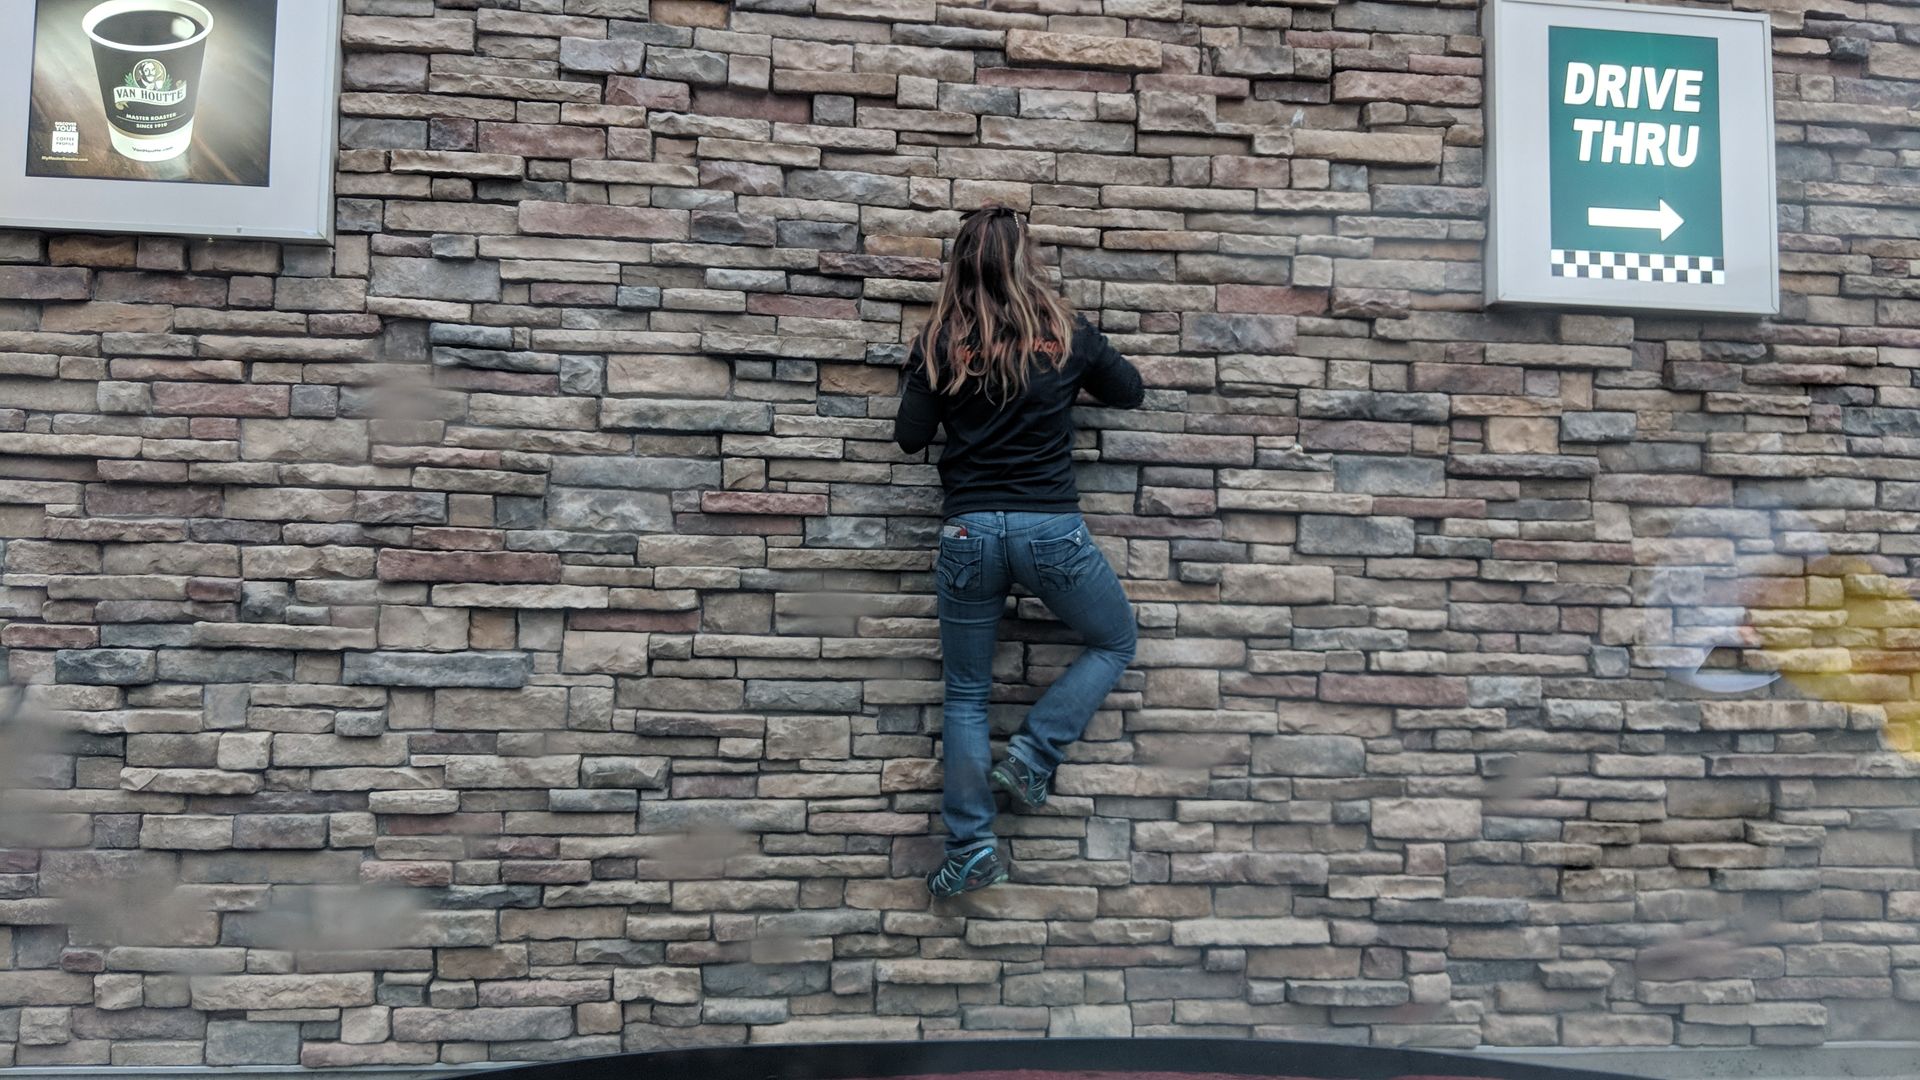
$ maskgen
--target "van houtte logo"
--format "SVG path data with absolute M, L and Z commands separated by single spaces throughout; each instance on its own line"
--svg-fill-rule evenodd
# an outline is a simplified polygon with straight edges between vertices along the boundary
M 129 72 L 123 85 L 113 89 L 114 106 L 118 110 L 123 110 L 131 103 L 162 106 L 177 105 L 185 102 L 187 87 L 183 81 L 172 79 L 164 64 L 154 59 L 143 59 Z

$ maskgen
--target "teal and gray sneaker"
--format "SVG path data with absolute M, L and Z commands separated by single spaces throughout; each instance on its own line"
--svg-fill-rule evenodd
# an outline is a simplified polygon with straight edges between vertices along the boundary
M 939 899 L 983 889 L 1008 880 L 1008 869 L 994 846 L 990 845 L 949 854 L 941 866 L 928 876 L 927 883 L 931 894 Z
M 1016 757 L 1010 755 L 994 766 L 989 775 L 990 784 L 995 789 L 1006 793 L 1015 809 L 1021 812 L 1033 812 L 1043 807 L 1048 799 L 1049 777 L 1038 772 Z

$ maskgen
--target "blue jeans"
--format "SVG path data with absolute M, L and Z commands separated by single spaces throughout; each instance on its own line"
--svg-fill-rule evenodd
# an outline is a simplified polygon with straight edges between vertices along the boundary
M 991 760 L 988 711 L 998 624 L 1012 587 L 1016 582 L 1040 598 L 1053 614 L 1083 638 L 1087 648 L 1030 709 L 1023 725 L 1010 741 L 1009 752 L 1040 774 L 1050 776 L 1134 658 L 1136 641 L 1135 615 L 1115 573 L 1097 547 L 1080 515 L 993 511 L 963 514 L 947 520 L 935 568 L 945 679 L 943 723 L 944 811 L 950 852 L 992 843 L 995 806 L 988 782 Z

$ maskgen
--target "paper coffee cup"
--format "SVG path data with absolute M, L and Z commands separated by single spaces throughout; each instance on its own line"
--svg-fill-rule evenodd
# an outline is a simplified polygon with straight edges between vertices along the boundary
M 192 0 L 105 0 L 84 14 L 81 25 L 90 40 L 113 148 L 124 157 L 143 162 L 168 161 L 185 153 L 190 146 L 206 43 L 213 26 L 213 16 L 205 6 Z

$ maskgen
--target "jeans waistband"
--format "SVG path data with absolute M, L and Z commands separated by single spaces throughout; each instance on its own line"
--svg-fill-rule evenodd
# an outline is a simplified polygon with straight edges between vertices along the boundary
M 947 523 L 962 523 L 975 530 L 1001 535 L 1033 531 L 1054 522 L 1081 521 L 1080 513 L 1053 513 L 1022 511 L 973 511 L 954 515 L 945 519 Z

